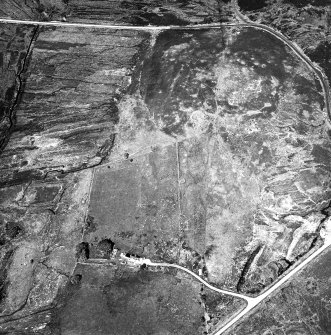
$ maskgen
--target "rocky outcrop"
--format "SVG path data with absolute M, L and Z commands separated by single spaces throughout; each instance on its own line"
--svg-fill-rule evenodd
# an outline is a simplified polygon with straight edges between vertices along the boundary
M 1 26 L 0 59 L 1 76 L 0 89 L 0 153 L 7 143 L 15 121 L 15 109 L 19 102 L 23 91 L 27 74 L 29 60 L 34 40 L 37 34 L 37 29 L 29 26 L 2 25 Z
M 40 179 L 47 177 L 52 171 L 56 174 L 79 170 L 100 164 L 109 153 L 113 145 L 115 126 L 118 120 L 117 102 L 130 83 L 132 71 L 138 62 L 140 47 L 147 35 L 143 33 L 131 32 L 88 31 L 83 33 L 78 29 L 68 30 L 56 29 L 46 29 L 41 32 L 35 45 L 29 70 L 30 75 L 26 83 L 22 100 L 16 111 L 17 121 L 13 130 L 12 141 L 2 153 L 2 159 L 0 185 L 8 185 L 19 184 L 31 178 Z M 95 32 L 98 37 L 94 37 Z

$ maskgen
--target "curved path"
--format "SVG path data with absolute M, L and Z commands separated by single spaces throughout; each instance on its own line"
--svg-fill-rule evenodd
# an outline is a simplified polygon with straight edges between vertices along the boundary
M 330 87 L 328 79 L 321 68 L 317 64 L 313 63 L 310 59 L 297 44 L 291 41 L 280 32 L 263 24 L 257 23 L 251 21 L 245 16 L 241 13 L 238 4 L 238 0 L 232 0 L 232 5 L 234 9 L 235 13 L 239 20 L 243 22 L 238 24 L 240 26 L 254 27 L 261 30 L 268 32 L 274 36 L 279 39 L 289 47 L 303 62 L 307 64 L 310 69 L 315 73 L 319 80 L 321 84 L 323 91 L 325 99 L 325 106 L 328 117 L 331 122 L 331 98 Z
M 225 294 L 238 298 L 243 299 L 247 301 L 247 303 L 253 302 L 254 298 L 227 290 L 217 288 L 217 287 L 213 286 L 203 279 L 198 275 L 192 271 L 186 268 L 176 264 L 168 263 L 157 263 L 150 261 L 152 260 L 141 258 L 133 258 L 127 257 L 123 254 L 122 253 L 121 258 L 129 264 L 136 265 L 142 265 L 144 264 L 148 266 L 159 267 L 166 267 L 175 268 L 183 271 L 189 274 L 195 278 L 203 284 L 210 289 L 219 293 Z
M 220 335 L 222 334 L 236 323 L 263 301 L 270 297 L 273 293 L 297 273 L 305 267 L 331 245 L 331 219 L 327 219 L 326 224 L 326 229 L 321 231 L 321 235 L 324 240 L 324 244 L 305 259 L 299 264 L 281 278 L 270 287 L 257 297 L 250 297 L 245 295 L 222 289 L 213 286 L 203 279 L 198 275 L 190 270 L 177 264 L 165 263 L 155 263 L 148 259 L 140 258 L 133 258 L 127 257 L 123 254 L 120 255 L 121 259 L 127 263 L 135 266 L 139 266 L 144 264 L 148 266 L 159 267 L 165 267 L 176 268 L 189 274 L 213 291 L 223 294 L 229 295 L 237 298 L 244 299 L 247 303 L 246 307 L 231 319 L 220 329 L 216 331 L 213 335 Z
M 220 329 L 216 331 L 213 335 L 220 335 L 230 328 L 263 301 L 265 300 L 280 287 L 289 280 L 289 279 L 306 266 L 326 249 L 331 245 L 331 237 L 325 241 L 322 247 L 313 252 L 312 254 L 279 280 L 272 286 L 257 297 L 250 297 L 225 290 L 220 289 L 211 285 L 205 281 L 197 275 L 191 271 L 185 268 L 175 264 L 161 263 L 145 262 L 145 264 L 149 266 L 153 266 L 170 267 L 179 269 L 188 273 L 197 279 L 210 289 L 219 293 L 230 295 L 238 298 L 245 299 L 247 303 L 246 307 L 242 311 L 237 314 L 231 319 Z
M 165 263 L 159 263 L 153 262 L 149 259 L 142 258 L 128 257 L 123 254 L 119 257 L 127 264 L 133 266 L 139 266 L 144 265 L 154 267 L 162 267 L 175 268 L 185 272 L 192 276 L 204 285 L 215 292 L 232 296 L 246 301 L 247 305 L 243 310 L 236 314 L 220 329 L 213 333 L 213 335 L 220 335 L 230 328 L 245 316 L 263 301 L 268 298 L 292 277 L 301 270 L 306 267 L 309 263 L 315 259 L 325 250 L 331 245 L 331 219 L 327 219 L 326 224 L 326 229 L 321 230 L 321 235 L 324 240 L 324 244 L 312 253 L 298 265 L 291 269 L 291 271 L 287 273 L 282 277 L 276 281 L 273 285 L 256 297 L 251 297 L 216 287 L 212 285 L 190 270 L 177 264 Z M 78 263 L 93 265 L 91 264 L 105 266 L 109 261 L 105 259 L 103 261 L 95 259 L 88 262 L 80 262 Z
M 80 27 L 93 28 L 108 28 L 122 30 L 149 30 L 153 31 L 160 30 L 178 29 L 193 30 L 204 28 L 218 28 L 221 26 L 234 26 L 251 27 L 265 31 L 279 39 L 289 47 L 302 61 L 306 63 L 309 67 L 317 76 L 322 86 L 325 99 L 326 110 L 329 120 L 331 120 L 330 90 L 328 81 L 322 70 L 306 56 L 299 46 L 289 40 L 281 33 L 267 26 L 249 21 L 239 10 L 236 0 L 231 0 L 237 17 L 244 23 L 209 24 L 186 26 L 144 26 L 140 27 L 134 26 L 125 26 L 102 24 L 87 24 L 59 22 L 45 22 L 21 20 L 3 19 L 0 18 L 0 23 L 17 24 L 24 24 L 42 26 Z M 231 327 L 264 300 L 266 299 L 275 291 L 294 275 L 319 255 L 327 248 L 331 245 L 331 234 L 329 231 L 325 237 L 325 243 L 308 257 L 279 280 L 272 286 L 257 297 L 249 297 L 245 295 L 217 288 L 211 285 L 193 272 L 179 265 L 167 263 L 155 263 L 147 259 L 134 259 L 123 256 L 120 257 L 130 264 L 137 265 L 145 264 L 149 266 L 160 267 L 169 267 L 178 269 L 184 271 L 192 276 L 210 289 L 216 292 L 229 295 L 238 298 L 243 299 L 247 302 L 247 306 L 240 312 L 236 315 L 220 329 L 213 334 L 218 335 L 223 333 Z M 329 219 L 328 224 L 331 224 Z
M 74 27 L 96 28 L 100 29 L 105 28 L 121 30 L 140 30 L 144 31 L 148 30 L 152 31 L 177 29 L 190 30 L 197 30 L 203 28 L 219 28 L 222 26 L 251 27 L 265 31 L 279 39 L 289 47 L 302 61 L 306 63 L 311 70 L 316 74 L 321 84 L 325 99 L 326 111 L 329 119 L 331 122 L 331 95 L 328 80 L 323 71 L 318 65 L 313 63 L 304 53 L 299 46 L 292 42 L 281 33 L 272 28 L 262 24 L 252 22 L 241 13 L 237 4 L 237 0 L 232 0 L 232 4 L 234 8 L 235 13 L 242 23 L 220 23 L 202 24 L 183 26 L 170 25 L 168 26 L 141 26 L 123 25 L 101 24 L 94 24 L 88 23 L 84 24 L 80 23 L 69 23 L 57 21 L 39 21 L 17 20 L 0 18 L 0 23 L 15 24 L 22 24 L 42 26 Z

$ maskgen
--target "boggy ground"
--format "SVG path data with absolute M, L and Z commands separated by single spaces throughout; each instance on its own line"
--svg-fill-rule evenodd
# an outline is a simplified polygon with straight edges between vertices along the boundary
M 256 29 L 204 29 L 197 31 L 176 30 L 154 33 L 120 30 L 68 28 L 42 28 L 32 34 L 29 28 L 18 34 L 13 29 L 4 35 L 4 67 L 8 69 L 8 59 L 12 59 L 15 75 L 4 83 L 3 92 L 15 86 L 6 103 L 16 102 L 10 129 L 4 136 L 10 141 L 3 150 L 0 163 L 1 211 L 1 275 L 0 328 L 2 332 L 27 331 L 42 332 L 46 329 L 56 333 L 56 328 L 69 332 L 84 328 L 86 314 L 75 314 L 76 320 L 68 320 L 66 306 L 81 307 L 83 301 L 94 303 L 93 313 L 100 307 L 93 295 L 97 291 L 88 283 L 91 276 L 97 281 L 105 277 L 90 268 L 78 273 L 77 261 L 109 257 L 112 249 L 160 261 L 175 262 L 194 270 L 214 284 L 253 294 L 267 286 L 315 244 L 320 224 L 326 216 L 330 198 L 330 141 L 320 88 L 313 75 L 280 41 Z M 172 311 L 165 313 L 164 330 L 156 328 L 158 314 L 151 314 L 149 329 L 187 333 L 193 323 L 203 332 L 230 313 L 219 306 L 206 317 L 201 306 L 215 306 L 213 298 L 192 303 L 192 313 L 178 321 Z M 146 285 L 139 279 L 134 292 L 157 292 L 159 279 L 172 291 L 178 292 L 177 279 L 151 273 Z M 102 315 L 104 326 L 125 327 L 123 314 L 115 320 Z M 182 288 L 191 297 L 201 296 L 194 281 Z M 136 309 L 141 313 L 135 324 L 147 316 L 136 299 Z M 229 300 L 222 303 L 232 311 L 241 308 Z M 186 302 L 182 298 L 176 311 L 187 311 Z M 22 54 L 11 51 L 20 35 L 17 48 Z M 63 306 L 65 312 L 54 312 L 56 305 Z M 122 300 L 127 304 L 134 298 L 127 295 Z M 65 299 L 72 291 L 76 292 L 69 300 Z M 144 297 L 142 306 L 149 307 Z M 22 59 L 27 59 L 22 70 Z
M 226 296 L 216 295 L 186 275 L 172 271 L 161 271 L 145 269 L 131 269 L 122 265 L 113 266 L 80 265 L 76 268 L 74 277 L 76 281 L 69 284 L 65 292 L 58 301 L 58 307 L 54 309 L 49 324 L 44 328 L 44 332 L 54 334 L 103 334 L 107 335 L 152 334 L 181 334 L 206 334 L 218 327 L 238 309 L 243 308 L 243 301 Z

